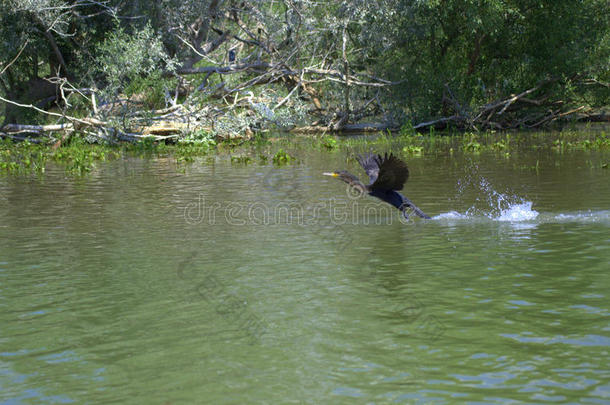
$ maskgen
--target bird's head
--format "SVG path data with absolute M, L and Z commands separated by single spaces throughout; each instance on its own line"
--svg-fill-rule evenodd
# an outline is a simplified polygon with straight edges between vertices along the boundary
M 343 174 L 344 177 L 347 172 L 345 171 L 333 171 L 331 172 L 324 172 L 323 175 L 337 178 L 341 178 Z
M 323 175 L 330 176 L 351 184 L 355 182 L 359 182 L 359 181 L 355 176 L 350 173 L 346 171 L 334 171 L 332 172 L 324 172 Z
M 321 173 L 326 176 L 337 177 L 339 176 L 339 172 L 338 172 L 332 171 L 334 172 L 327 172 Z

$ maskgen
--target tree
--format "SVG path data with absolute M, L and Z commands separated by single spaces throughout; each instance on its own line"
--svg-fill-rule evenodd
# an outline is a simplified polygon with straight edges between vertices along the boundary
M 5 101 L 4 123 L 47 119 L 40 111 L 58 107 L 65 119 L 92 116 L 99 122 L 113 121 L 114 133 L 134 132 L 144 124 L 137 109 L 173 107 L 177 118 L 219 131 L 243 132 L 271 126 L 289 128 L 297 124 L 339 130 L 366 118 L 394 126 L 409 120 L 419 127 L 453 125 L 468 128 L 504 128 L 542 125 L 574 113 L 608 106 L 609 57 L 609 25 L 606 0 L 557 1 L 503 0 L 340 1 L 288 0 L 257 1 L 253 0 L 166 0 L 155 2 L 108 0 L 7 0 L 0 5 L 0 93 Z M 94 95 L 109 108 L 97 109 Z M 36 106 L 26 110 L 15 104 Z

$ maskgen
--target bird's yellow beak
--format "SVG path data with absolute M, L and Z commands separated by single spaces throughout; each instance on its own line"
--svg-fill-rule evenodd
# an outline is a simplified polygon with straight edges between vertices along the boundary
M 323 175 L 334 177 L 338 177 L 338 174 L 335 172 L 324 172 Z

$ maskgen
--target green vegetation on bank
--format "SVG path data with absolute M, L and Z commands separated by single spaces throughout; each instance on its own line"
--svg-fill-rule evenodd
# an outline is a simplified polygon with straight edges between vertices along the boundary
M 133 157 L 137 158 L 164 157 L 171 159 L 178 165 L 186 166 L 203 158 L 227 157 L 235 165 L 262 164 L 287 165 L 299 163 L 297 157 L 299 148 L 316 149 L 324 153 L 342 153 L 353 154 L 369 151 L 398 151 L 407 159 L 416 156 L 459 153 L 470 154 L 492 153 L 507 157 L 519 152 L 545 150 L 561 153 L 574 150 L 610 150 L 610 137 L 606 131 L 569 130 L 558 132 L 498 132 L 442 134 L 432 132 L 423 136 L 406 127 L 398 133 L 381 132 L 375 135 L 361 136 L 319 136 L 297 137 L 293 135 L 282 135 L 274 138 L 259 136 L 250 142 L 238 143 L 231 141 L 215 143 L 203 142 L 168 144 L 150 139 L 113 146 L 87 143 L 82 138 L 74 137 L 67 143 L 57 148 L 26 142 L 0 141 L 0 174 L 44 174 L 48 164 L 62 166 L 68 174 L 76 176 L 85 175 L 107 160 Z

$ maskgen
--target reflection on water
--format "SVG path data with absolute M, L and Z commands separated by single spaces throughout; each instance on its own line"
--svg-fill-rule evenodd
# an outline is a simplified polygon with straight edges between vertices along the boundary
M 62 169 L 50 169 L 44 178 L 0 177 L 0 403 L 132 402 L 175 403 L 289 403 L 401 402 L 406 403 L 489 403 L 538 402 L 607 403 L 610 398 L 608 299 L 610 248 L 610 188 L 605 171 L 582 167 L 579 152 L 553 157 L 552 163 L 527 170 L 540 156 L 521 156 L 498 162 L 495 156 L 425 156 L 410 159 L 411 178 L 404 193 L 434 219 L 402 222 L 398 211 L 373 198 L 353 198 L 342 184 L 320 174 L 347 165 L 353 173 L 362 173 L 340 153 L 309 152 L 298 166 L 234 165 L 222 157 L 188 166 L 184 172 L 165 159 L 126 159 L 107 163 L 83 179 L 66 178 Z M 590 152 L 587 160 L 609 158 Z

